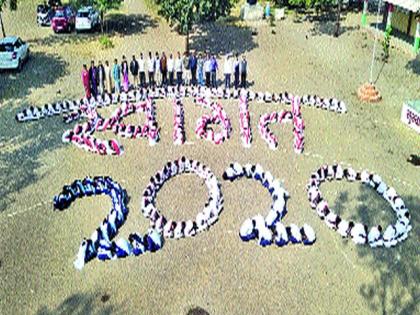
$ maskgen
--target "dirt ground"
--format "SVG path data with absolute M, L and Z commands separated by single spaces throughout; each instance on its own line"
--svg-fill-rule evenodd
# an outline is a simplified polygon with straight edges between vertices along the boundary
M 169 101 L 158 101 L 158 122 L 161 128 L 161 142 L 150 148 L 145 140 L 121 140 L 126 149 L 122 157 L 102 157 L 84 152 L 61 142 L 61 134 L 67 127 L 59 117 L 17 125 L 13 117 L 18 110 L 30 104 L 38 105 L 66 98 L 79 98 L 83 94 L 80 79 L 81 65 L 93 59 L 102 60 L 153 50 L 177 51 L 184 49 L 184 39 L 170 30 L 169 26 L 149 12 L 141 1 L 126 0 L 121 12 L 111 13 L 110 22 L 115 47 L 106 51 L 99 47 L 96 34 L 54 35 L 49 28 L 37 28 L 35 21 L 35 1 L 20 1 L 19 12 L 5 12 L 4 21 L 7 34 L 15 34 L 30 42 L 32 54 L 22 73 L 2 72 L 0 78 L 0 314 L 362 314 L 420 314 L 419 300 L 420 170 L 406 161 L 410 154 L 420 154 L 420 137 L 399 121 L 403 101 L 419 98 L 420 62 L 404 49 L 392 48 L 389 64 L 375 63 L 374 77 L 384 101 L 373 105 L 359 103 L 356 89 L 368 80 L 373 42 L 372 32 L 358 28 L 360 13 L 348 13 L 343 22 L 343 32 L 338 39 L 328 35 L 329 24 L 295 20 L 293 14 L 276 23 L 274 35 L 266 24 L 256 26 L 258 34 L 252 37 L 250 28 L 232 18 L 224 22 L 203 26 L 201 33 L 192 36 L 192 49 L 209 49 L 220 55 L 233 49 L 248 56 L 252 89 L 338 97 L 347 103 L 348 113 L 343 115 L 307 108 L 302 109 L 305 122 L 305 154 L 297 155 L 293 152 L 291 126 L 273 128 L 280 136 L 280 147 L 272 152 L 258 135 L 257 122 L 260 114 L 284 107 L 280 105 L 251 104 L 251 119 L 254 142 L 249 150 L 241 147 L 239 135 L 238 107 L 236 102 L 223 102 L 235 130 L 229 141 L 217 147 L 194 137 L 195 122 L 203 112 L 190 101 L 185 101 L 187 144 L 178 148 L 172 144 L 172 107 Z M 311 247 L 297 246 L 259 248 L 255 243 L 242 243 L 238 236 L 240 224 L 249 216 L 266 213 L 270 204 L 269 195 L 255 183 L 245 180 L 234 183 L 222 183 L 225 205 L 219 222 L 208 231 L 191 239 L 169 240 L 160 252 L 104 263 L 94 260 L 80 272 L 74 269 L 73 261 L 83 237 L 89 236 L 107 214 L 111 202 L 105 197 L 78 200 L 67 212 L 53 213 L 51 199 L 64 185 L 87 175 L 110 175 L 128 190 L 130 214 L 119 234 L 124 237 L 133 232 L 144 232 L 148 223 L 139 212 L 140 196 L 150 177 L 167 162 L 183 155 L 202 161 L 214 171 L 220 180 L 223 170 L 230 162 L 259 163 L 283 181 L 291 196 L 285 223 L 310 224 L 317 232 L 317 242 Z M 322 164 L 336 162 L 350 163 L 356 169 L 366 168 L 379 174 L 402 195 L 411 212 L 413 229 L 405 242 L 392 249 L 372 249 L 355 245 L 327 228 L 310 208 L 306 198 L 305 187 L 311 172 Z M 370 224 L 387 224 L 395 219 L 390 207 L 371 190 L 358 184 L 332 182 L 321 187 L 332 207 L 344 216 Z M 176 178 L 167 183 L 158 197 L 158 205 L 164 214 L 175 219 L 192 218 L 202 208 L 206 198 L 205 186 L 193 175 Z

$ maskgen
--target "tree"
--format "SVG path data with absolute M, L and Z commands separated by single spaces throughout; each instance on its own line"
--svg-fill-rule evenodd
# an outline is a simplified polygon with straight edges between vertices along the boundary
M 7 2 L 7 0 L 0 0 L 0 24 L 2 32 L 3 37 L 6 37 L 6 35 L 5 31 L 2 17 L 3 9 L 5 6 Z M 10 0 L 8 1 L 10 10 L 14 11 L 17 10 L 17 0 Z
M 95 7 L 99 10 L 101 17 L 101 31 L 103 34 L 104 30 L 104 25 L 105 13 L 110 10 L 113 9 L 117 9 L 120 7 L 123 0 L 94 0 Z
M 189 51 L 189 35 L 193 25 L 200 22 L 207 21 L 214 21 L 219 17 L 228 15 L 235 0 L 155 0 L 159 7 L 158 13 L 164 17 L 171 25 L 177 22 L 179 33 L 186 35 L 186 51 Z
M 340 24 L 341 14 L 342 0 L 337 0 L 337 18 L 335 30 L 334 35 L 334 37 L 338 37 L 340 32 Z

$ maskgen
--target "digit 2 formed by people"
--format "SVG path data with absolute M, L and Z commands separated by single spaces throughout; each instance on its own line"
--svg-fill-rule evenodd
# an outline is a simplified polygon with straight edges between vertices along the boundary
M 215 174 L 201 162 L 183 157 L 177 160 L 167 162 L 162 169 L 152 176 L 143 193 L 141 201 L 141 213 L 151 222 L 146 234 L 134 233 L 129 235 L 128 240 L 123 238 L 113 241 L 128 215 L 127 192 L 116 182 L 109 177 L 88 177 L 65 186 L 60 194 L 54 197 L 54 208 L 60 210 L 68 208 L 77 198 L 105 194 L 111 197 L 113 207 L 108 215 L 90 237 L 82 240 L 74 265 L 78 269 L 82 269 L 85 264 L 95 258 L 103 261 L 132 256 L 138 256 L 147 252 L 155 252 L 162 249 L 166 239 L 171 238 L 179 239 L 193 236 L 208 229 L 217 222 L 223 209 L 223 200 L 222 187 Z M 340 165 L 322 166 L 312 174 L 308 186 L 308 197 L 310 205 L 326 223 L 331 228 L 338 231 L 342 237 L 349 237 L 357 244 L 368 244 L 372 247 L 384 246 L 391 247 L 406 239 L 411 228 L 409 211 L 393 187 L 388 187 L 378 175 L 365 171 L 357 172 L 351 168 L 343 169 Z M 261 248 L 273 244 L 281 247 L 290 244 L 312 245 L 316 241 L 315 231 L 306 223 L 300 228 L 293 223 L 286 227 L 280 222 L 287 212 L 287 200 L 290 196 L 279 180 L 259 165 L 247 164 L 243 166 L 234 161 L 223 174 L 223 180 L 232 182 L 243 177 L 259 181 L 268 191 L 272 197 L 273 202 L 267 215 L 257 214 L 243 223 L 238 234 L 244 242 L 256 239 Z M 321 182 L 342 179 L 349 181 L 359 180 L 375 189 L 378 194 L 386 199 L 397 214 L 397 222 L 388 226 L 383 234 L 381 226 L 374 226 L 369 231 L 366 225 L 342 219 L 331 210 L 319 191 Z M 157 194 L 168 179 L 186 173 L 193 173 L 204 180 L 209 192 L 207 201 L 202 211 L 197 214 L 196 218 L 177 222 L 166 218 L 156 207 Z

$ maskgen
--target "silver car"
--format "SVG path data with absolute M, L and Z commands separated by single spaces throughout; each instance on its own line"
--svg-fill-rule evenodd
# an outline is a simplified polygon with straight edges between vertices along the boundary
M 24 62 L 28 59 L 29 55 L 29 44 L 25 43 L 21 38 L 14 36 L 12 37 L 6 37 L 0 40 L 0 69 L 16 69 L 19 71 L 21 70 Z
M 100 24 L 100 19 L 98 11 L 97 11 L 90 6 L 86 7 L 84 7 L 78 10 L 76 17 L 76 21 L 75 25 L 76 31 L 82 31 L 93 30 L 99 26 Z

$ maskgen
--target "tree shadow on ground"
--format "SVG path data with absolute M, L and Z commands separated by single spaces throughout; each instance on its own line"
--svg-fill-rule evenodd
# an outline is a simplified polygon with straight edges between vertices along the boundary
M 194 307 L 190 309 L 189 309 L 187 313 L 187 315 L 209 315 L 209 312 L 208 312 L 204 309 L 200 307 Z
M 16 99 L 24 97 L 28 94 L 31 89 L 41 88 L 47 85 L 55 83 L 59 78 L 68 74 L 67 68 L 69 64 L 60 57 L 60 56 L 53 54 L 38 52 L 31 52 L 29 60 L 23 65 L 23 69 L 19 74 L 15 71 L 3 71 L 0 75 L 0 102 L 9 99 Z
M 415 74 L 420 75 L 420 60 L 418 56 L 415 57 L 415 58 L 411 60 L 405 65 L 405 69 L 410 70 Z
M 0 195 L 0 213 L 7 209 L 9 205 L 13 203 L 15 199 L 14 195 L 29 186 L 34 184 L 45 175 L 39 174 L 39 170 L 42 166 L 42 162 L 39 160 L 45 153 L 53 151 L 62 146 L 61 137 L 65 127 L 59 117 L 51 118 L 47 118 L 43 121 L 33 122 L 18 124 L 15 120 L 16 109 L 9 108 L 0 108 Z
M 110 298 L 107 294 L 103 295 L 98 293 L 92 294 L 84 294 L 78 293 L 72 295 L 67 298 L 60 304 L 54 309 L 50 309 L 46 306 L 41 307 L 36 313 L 36 315 L 98 315 L 121 314 L 125 314 L 119 305 L 117 308 L 117 306 L 110 304 L 109 299 Z
M 109 14 L 105 21 L 105 35 L 112 36 L 128 36 L 136 34 L 144 34 L 148 28 L 154 28 L 158 26 L 157 20 L 148 15 L 142 14 L 131 14 L 127 15 L 123 14 Z M 90 32 L 63 34 L 52 34 L 46 37 L 34 39 L 29 41 L 30 43 L 42 46 L 53 46 L 67 44 L 81 44 L 96 41 L 102 36 L 101 32 L 95 31 L 97 32 Z
M 313 25 L 310 31 L 310 36 L 319 36 L 323 35 L 334 36 L 335 32 L 337 16 L 337 9 L 335 8 L 325 9 L 317 11 L 313 9 L 308 10 L 301 8 L 297 9 L 296 13 L 293 18 L 294 23 L 300 24 L 306 21 Z M 342 9 L 340 16 L 340 27 L 338 36 L 351 31 L 357 30 L 361 27 L 357 26 L 348 26 L 342 25 L 342 22 L 346 20 L 346 16 L 351 9 Z
M 337 18 L 336 11 L 325 11 L 320 14 L 316 15 L 311 15 L 307 18 L 313 25 L 310 31 L 311 36 L 319 36 L 324 35 L 333 36 L 335 35 L 336 23 Z M 346 26 L 341 23 L 346 20 L 346 18 L 348 11 L 342 11 L 340 17 L 340 26 L 338 36 L 339 36 L 345 33 L 360 29 L 360 25 L 354 26 Z
M 197 51 L 207 51 L 218 56 L 233 52 L 240 54 L 248 52 L 258 47 L 258 45 L 254 40 L 251 28 L 246 26 L 242 27 L 234 25 L 231 23 L 223 23 L 217 22 L 215 23 L 205 23 L 198 26 L 196 31 L 190 37 L 190 49 Z
M 412 228 L 407 239 L 393 248 L 371 248 L 367 246 L 357 246 L 357 255 L 371 267 L 375 279 L 371 282 L 361 284 L 359 292 L 366 301 L 372 311 L 384 314 L 412 314 L 420 312 L 420 291 L 418 285 L 418 279 L 420 279 L 420 264 L 418 246 L 418 237 L 420 233 L 420 200 L 419 196 L 402 195 L 403 200 L 410 211 Z M 387 215 L 387 224 L 396 223 L 396 217 L 391 207 L 379 196 L 368 187 L 361 186 L 357 199 L 357 214 L 350 219 L 372 226 L 383 222 L 378 222 L 378 218 L 382 217 L 383 210 Z M 333 209 L 343 210 L 350 207 L 347 193 L 343 192 L 338 197 Z M 346 242 L 351 246 L 355 246 L 350 242 Z M 383 229 L 388 225 L 382 224 Z

